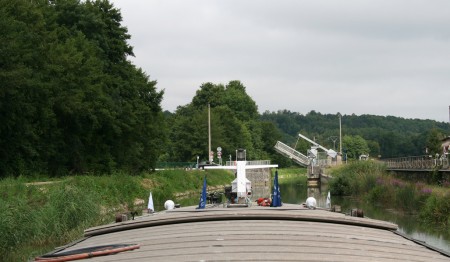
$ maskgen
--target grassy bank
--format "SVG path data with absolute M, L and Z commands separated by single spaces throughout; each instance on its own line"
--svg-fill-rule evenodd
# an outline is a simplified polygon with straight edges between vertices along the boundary
M 422 182 L 412 182 L 400 180 L 389 174 L 381 164 L 371 161 L 360 161 L 332 169 L 331 173 L 333 177 L 329 184 L 332 195 L 351 195 L 356 196 L 366 201 L 389 208 L 393 208 L 408 213 L 418 213 L 422 224 L 437 226 L 450 232 L 450 188 L 447 183 L 443 183 L 444 186 L 432 185 L 426 184 Z
M 279 175 L 279 180 L 282 180 L 283 182 L 284 183 L 289 182 L 290 179 L 295 179 L 299 177 L 300 176 L 306 176 L 307 172 L 307 169 L 305 168 L 298 167 L 296 168 L 286 168 L 280 169 L 278 173 Z
M 175 194 L 181 192 L 200 192 L 204 175 L 207 174 L 208 185 L 223 185 L 228 184 L 235 178 L 231 173 L 219 170 L 209 171 L 198 171 L 170 170 L 133 176 L 123 173 L 117 173 L 106 176 L 74 176 L 62 178 L 52 183 L 30 183 L 38 180 L 29 178 L 5 179 L 0 182 L 0 254 L 2 261 L 24 261 L 49 251 L 55 247 L 69 242 L 81 237 L 84 229 L 88 227 L 112 222 L 117 212 L 142 211 L 151 190 L 156 209 L 161 209 L 164 202 L 168 199 L 175 199 Z

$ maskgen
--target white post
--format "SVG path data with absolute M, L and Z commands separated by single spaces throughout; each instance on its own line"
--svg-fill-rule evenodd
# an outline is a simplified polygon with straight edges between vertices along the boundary
M 342 116 L 339 112 L 338 114 L 339 118 L 339 132 L 340 136 L 339 134 L 340 138 L 339 139 L 340 143 L 340 147 L 339 152 L 342 157 L 342 131 L 341 120 Z
M 210 117 L 210 105 L 208 102 L 208 157 L 210 164 L 213 160 L 213 156 L 211 154 L 211 125 L 210 120 L 211 122 Z
M 239 198 L 246 197 L 246 161 L 237 161 L 237 195 Z

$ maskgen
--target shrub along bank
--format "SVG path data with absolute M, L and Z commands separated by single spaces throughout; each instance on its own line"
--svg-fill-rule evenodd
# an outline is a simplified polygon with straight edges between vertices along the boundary
M 450 231 L 450 189 L 448 181 L 442 183 L 442 186 L 426 184 L 422 182 L 411 182 L 398 179 L 389 174 L 382 164 L 371 161 L 359 161 L 330 170 L 333 177 L 329 184 L 331 193 L 335 195 L 348 196 L 352 195 L 382 206 L 399 210 L 411 213 L 418 213 L 421 222 L 430 225 L 438 226 Z
M 156 209 L 161 209 L 164 202 L 168 199 L 175 199 L 175 193 L 189 191 L 200 194 L 203 182 L 203 177 L 207 174 L 208 186 L 229 184 L 234 178 L 234 174 L 221 170 L 207 171 L 193 170 L 189 171 L 179 170 L 171 170 L 143 174 L 139 176 L 133 176 L 123 173 L 117 173 L 106 176 L 71 176 L 52 183 L 32 183 L 26 178 L 8 178 L 0 181 L 0 256 L 3 261 L 25 261 L 49 251 L 55 247 L 69 242 L 81 237 L 85 228 L 93 226 L 113 222 L 116 213 L 120 212 L 141 211 L 146 205 L 149 194 L 151 190 Z M 139 199 L 144 200 L 145 204 L 140 203 Z

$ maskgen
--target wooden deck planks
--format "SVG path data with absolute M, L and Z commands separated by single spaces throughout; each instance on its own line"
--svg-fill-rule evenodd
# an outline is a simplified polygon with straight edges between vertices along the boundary
M 139 249 L 104 257 L 94 257 L 88 261 L 206 261 L 210 260 L 219 261 L 231 260 L 236 261 L 260 260 L 267 261 L 425 261 L 450 261 L 449 258 L 406 239 L 388 230 L 379 229 L 380 225 L 387 229 L 396 226 L 386 222 L 347 217 L 343 215 L 319 210 L 277 210 L 237 209 L 233 210 L 219 209 L 219 211 L 207 212 L 194 212 L 187 210 L 146 217 L 139 221 L 125 223 L 119 226 L 135 223 L 157 222 L 148 227 L 137 228 L 93 236 L 65 251 L 91 246 L 122 243 L 133 243 L 142 245 Z M 222 215 L 231 219 L 205 221 L 206 217 L 217 217 Z M 332 218 L 341 222 L 348 219 L 353 223 L 331 224 Z M 115 225 L 86 230 L 86 232 L 108 229 Z M 362 226 L 366 224 L 375 225 L 375 228 Z M 165 222 L 175 220 L 175 225 Z M 315 216 L 313 220 L 304 219 Z M 200 218 L 197 223 L 194 218 Z M 263 213 L 261 217 L 256 216 Z

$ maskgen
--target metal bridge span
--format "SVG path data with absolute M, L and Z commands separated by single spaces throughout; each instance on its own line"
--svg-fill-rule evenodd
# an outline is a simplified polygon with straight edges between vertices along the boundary
M 401 157 L 395 158 L 383 159 L 379 160 L 383 162 L 387 165 L 387 170 L 394 171 L 417 171 L 426 172 L 437 171 L 450 172 L 450 155 L 446 155 L 438 156 L 434 157 L 429 155 Z M 298 164 L 305 167 L 311 164 L 311 159 L 307 156 L 279 141 L 275 144 L 275 150 L 284 156 L 288 157 Z M 330 165 L 329 159 L 325 156 L 314 162 L 315 165 L 324 166 Z
M 450 172 L 450 155 L 433 156 L 429 155 L 400 157 L 396 158 L 383 159 L 379 160 L 387 165 L 387 170 L 394 171 L 430 172 L 435 171 Z M 319 166 L 331 166 L 330 159 L 325 155 L 318 157 L 314 162 L 307 156 L 301 153 L 280 141 L 278 141 L 274 147 L 277 152 L 291 159 L 298 164 L 306 167 L 311 164 Z
M 380 160 L 386 164 L 388 170 L 394 171 L 398 170 L 399 171 L 437 171 L 435 170 L 446 172 L 450 172 L 450 164 L 449 155 L 446 155 L 434 157 L 429 155 L 424 155 L 422 156 L 412 156 L 395 158 L 385 159 Z

